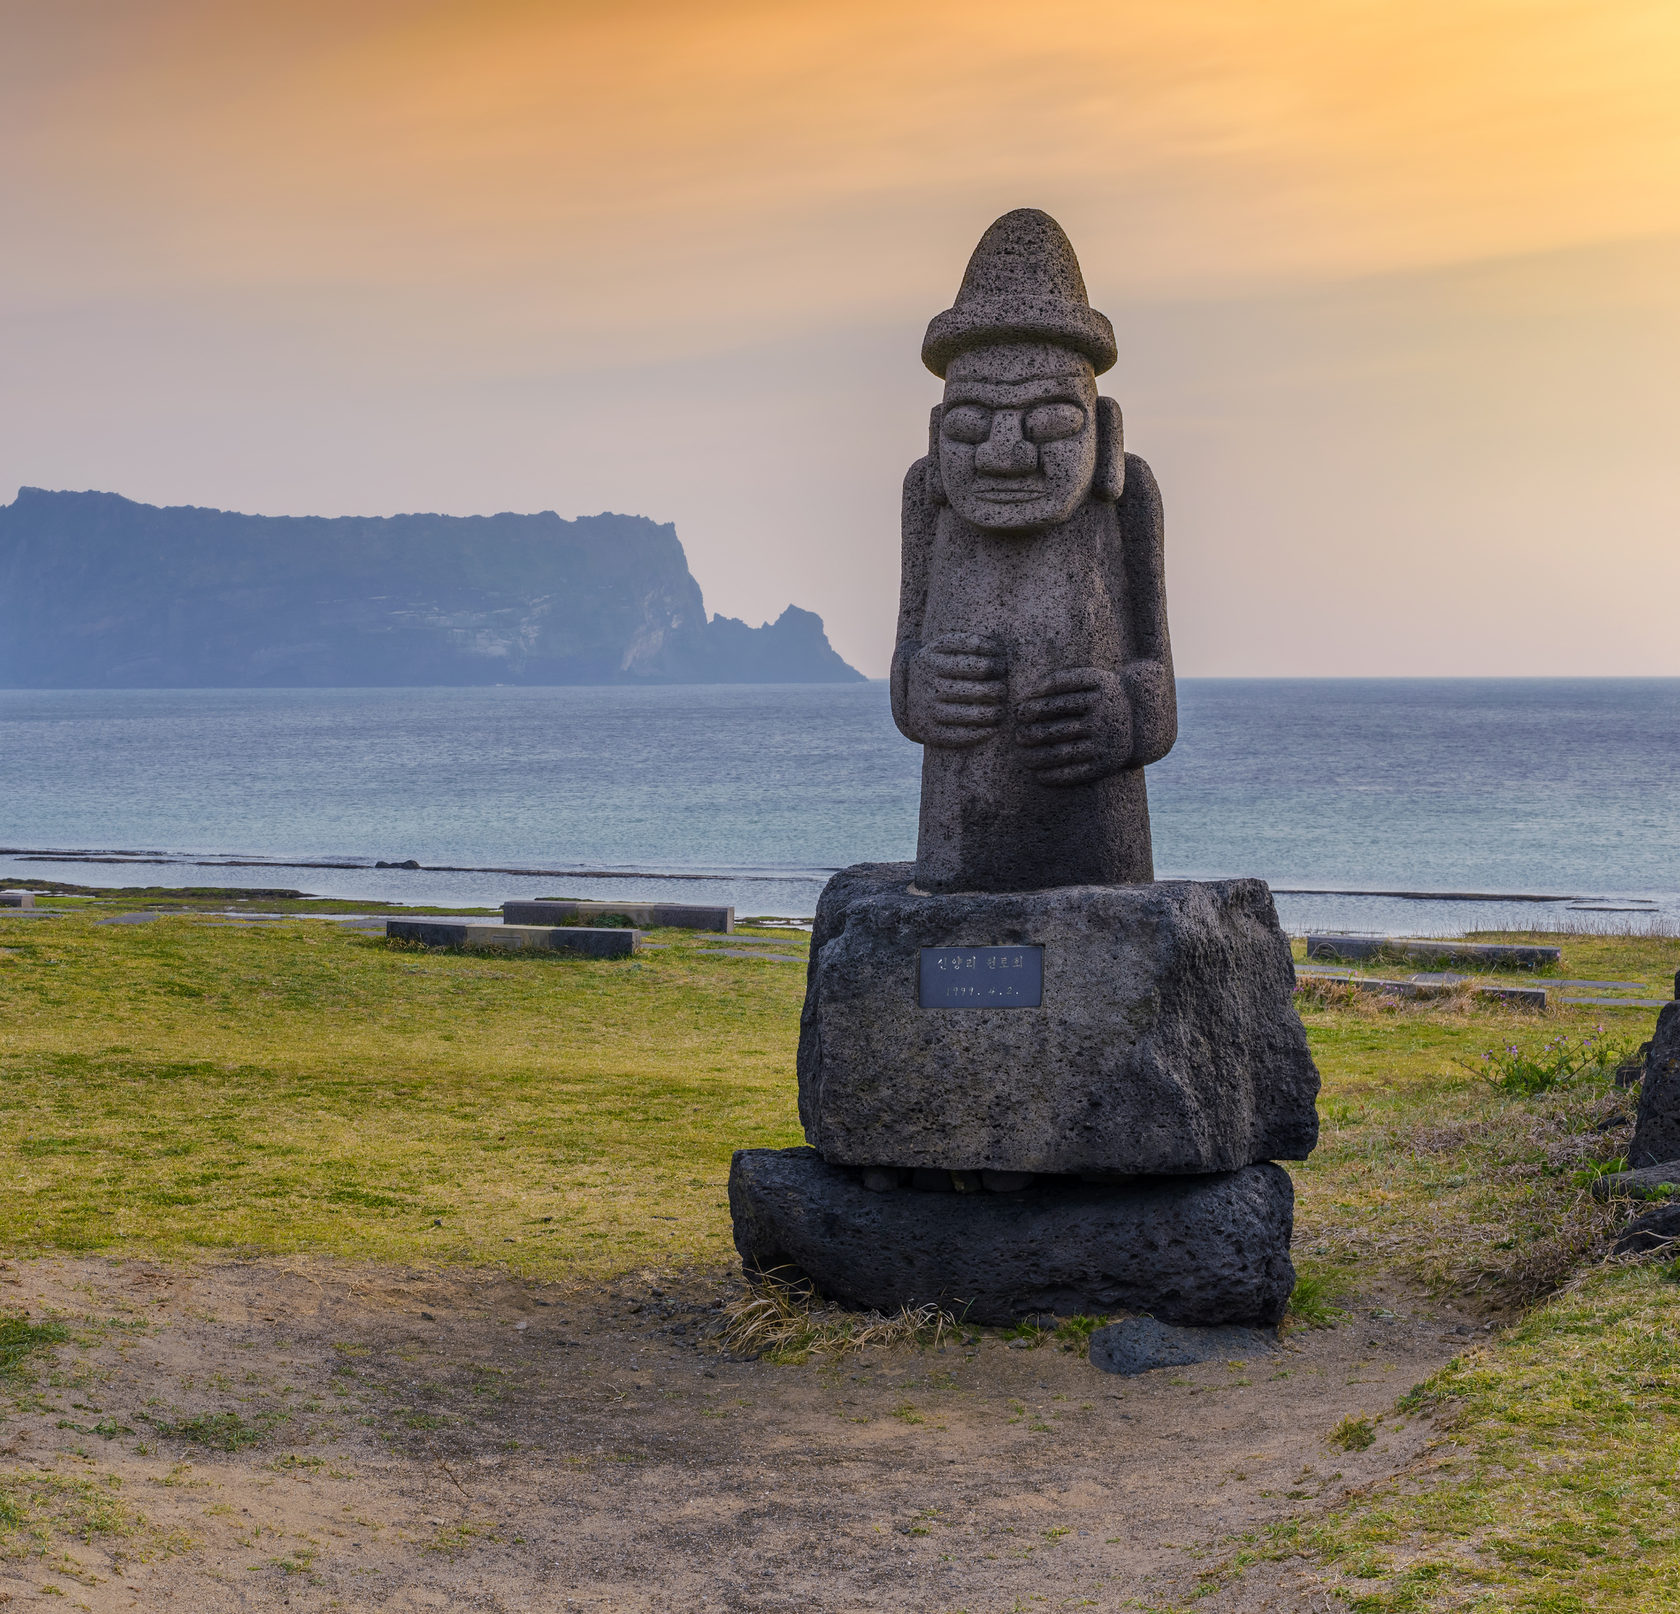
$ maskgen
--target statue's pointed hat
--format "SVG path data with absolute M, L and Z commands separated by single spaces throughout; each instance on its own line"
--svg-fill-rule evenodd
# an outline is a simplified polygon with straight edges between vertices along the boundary
M 934 374 L 943 378 L 952 359 L 966 350 L 1004 342 L 1051 342 L 1084 354 L 1099 374 L 1114 365 L 1118 353 L 1110 320 L 1091 308 L 1077 258 L 1067 236 L 1053 218 L 1037 209 L 1018 209 L 1002 216 L 985 232 L 970 259 L 954 305 L 931 320 L 922 347 L 923 362 Z

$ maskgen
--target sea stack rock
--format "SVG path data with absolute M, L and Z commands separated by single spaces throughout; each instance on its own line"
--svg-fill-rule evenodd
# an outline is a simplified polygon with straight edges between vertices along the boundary
M 931 421 L 929 450 L 905 478 L 899 631 L 891 678 L 894 721 L 924 752 L 917 861 L 844 869 L 824 890 L 814 931 L 799 1049 L 800 1112 L 810 1149 L 737 1152 L 729 1184 L 737 1247 L 748 1271 L 807 1281 L 844 1303 L 888 1309 L 931 1302 L 985 1323 L 1049 1312 L 1120 1310 L 1178 1325 L 1276 1327 L 1291 1289 L 1292 1185 L 1276 1160 L 1304 1158 L 1315 1145 L 1318 1079 L 1293 1002 L 1294 966 L 1268 890 L 1260 880 L 1155 881 L 1144 770 L 1176 741 L 1176 702 L 1165 601 L 1162 504 L 1148 465 L 1123 451 L 1121 412 L 1095 385 L 1117 356 L 1111 324 L 1090 306 L 1071 243 L 1048 215 L 1024 208 L 998 219 L 975 249 L 954 305 L 930 323 L 922 359 L 946 384 Z

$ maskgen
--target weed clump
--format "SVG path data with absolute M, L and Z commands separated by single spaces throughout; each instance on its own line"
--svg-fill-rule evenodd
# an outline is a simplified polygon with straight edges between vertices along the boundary
M 1347 1314 L 1332 1302 L 1339 1289 L 1326 1274 L 1302 1274 L 1298 1276 L 1288 1302 L 1287 1317 L 1294 1325 L 1310 1329 L 1327 1329 L 1335 1327 Z
M 1343 1451 L 1351 1452 L 1367 1450 L 1375 1443 L 1376 1431 L 1372 1420 L 1368 1416 L 1349 1414 L 1339 1421 L 1326 1438 L 1327 1443 Z
M 278 1423 L 285 1421 L 285 1413 L 264 1414 L 249 1423 L 234 1411 L 201 1414 L 172 1423 L 153 1422 L 159 1436 L 193 1442 L 215 1450 L 232 1453 L 261 1443 Z
M 1634 1043 L 1606 1037 L 1602 1024 L 1576 1040 L 1562 1033 L 1536 1048 L 1524 1048 L 1514 1041 L 1482 1054 L 1479 1061 L 1459 1061 L 1462 1066 L 1511 1096 L 1533 1096 L 1584 1081 L 1609 1081 L 1634 1051 Z

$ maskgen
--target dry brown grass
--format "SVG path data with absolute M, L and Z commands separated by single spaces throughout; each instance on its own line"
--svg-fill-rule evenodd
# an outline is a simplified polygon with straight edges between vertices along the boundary
M 737 1355 L 789 1363 L 803 1362 L 811 1357 L 836 1357 L 867 1348 L 906 1342 L 933 1349 L 958 1330 L 956 1318 L 935 1306 L 905 1307 L 891 1317 L 878 1312 L 861 1313 L 843 1310 L 797 1287 L 769 1279 L 761 1279 L 744 1296 L 725 1307 L 719 1343 Z

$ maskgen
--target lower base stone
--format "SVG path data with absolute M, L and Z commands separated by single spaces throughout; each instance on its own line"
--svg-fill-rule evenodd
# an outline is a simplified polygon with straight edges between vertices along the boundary
M 1147 1317 L 1133 1317 L 1092 1331 L 1088 1354 L 1092 1365 L 1108 1373 L 1130 1376 L 1169 1367 L 1189 1365 L 1219 1358 L 1241 1358 L 1265 1354 L 1277 1349 L 1277 1335 L 1271 1330 L 1229 1326 L 1189 1328 L 1171 1326 Z
M 790 1281 L 807 1280 L 841 1304 L 891 1311 L 933 1303 L 975 1324 L 1002 1325 L 1037 1314 L 1143 1313 L 1172 1324 L 1274 1327 L 1281 1319 L 1295 1280 L 1289 1253 L 1294 1195 L 1288 1174 L 1270 1162 L 1227 1173 L 1104 1184 L 1043 1177 L 1019 1193 L 877 1192 L 863 1187 L 861 1170 L 830 1165 L 812 1148 L 736 1151 L 728 1183 L 735 1241 L 746 1271 Z

